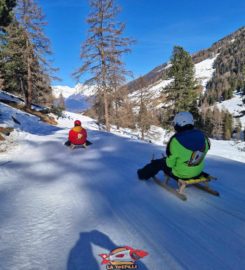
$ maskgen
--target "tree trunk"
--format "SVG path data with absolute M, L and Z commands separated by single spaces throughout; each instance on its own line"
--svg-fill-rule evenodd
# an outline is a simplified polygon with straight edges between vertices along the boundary
M 32 89 L 32 83 L 31 78 L 32 80 L 31 67 L 30 51 L 30 47 L 29 38 L 27 34 L 26 39 L 26 48 L 27 66 L 27 89 L 25 89 L 25 106 L 27 109 L 31 109 Z
M 106 91 L 104 91 L 104 106 L 105 120 L 106 130 L 109 131 L 110 131 L 109 115 L 108 110 L 108 100 Z
M 28 67 L 27 82 L 26 100 L 26 107 L 27 109 L 31 109 L 32 93 L 32 88 L 31 73 L 31 68 L 30 59 L 28 56 L 27 64 L 28 62 Z
M 119 123 L 119 112 L 118 114 L 119 106 L 117 100 L 115 102 L 115 114 L 116 118 L 115 121 L 117 130 L 118 129 L 120 128 Z
M 141 140 L 144 140 L 144 130 L 142 126 L 141 133 Z

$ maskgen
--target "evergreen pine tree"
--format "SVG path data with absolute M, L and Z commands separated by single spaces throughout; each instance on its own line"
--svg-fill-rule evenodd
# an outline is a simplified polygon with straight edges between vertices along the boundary
M 166 95 L 166 101 L 165 101 L 168 105 L 166 112 L 168 116 L 168 120 L 174 117 L 177 112 L 184 111 L 188 111 L 194 114 L 194 118 L 198 115 L 197 102 L 197 97 L 198 99 L 196 88 L 196 82 L 194 76 L 194 65 L 191 57 L 188 52 L 186 52 L 183 48 L 179 46 L 175 46 L 173 50 L 171 61 L 172 66 L 171 66 L 169 75 L 173 78 L 173 82 L 169 84 L 167 88 L 163 89 Z
M 50 104 L 52 97 L 52 90 L 50 86 L 50 83 L 52 79 L 52 73 L 54 70 L 51 66 L 50 62 L 46 57 L 51 54 L 50 47 L 49 39 L 45 36 L 43 28 L 46 24 L 42 10 L 38 6 L 34 0 L 19 0 L 16 9 L 16 17 L 18 22 L 20 26 L 23 30 L 23 39 L 25 40 L 25 44 L 22 52 L 24 59 L 26 70 L 26 74 L 22 78 L 22 84 L 25 100 L 26 108 L 30 109 L 33 100 L 42 100 L 46 103 Z
M 8 26 L 12 19 L 12 10 L 15 6 L 16 4 L 16 0 L 0 0 L 0 28 Z
M 5 31 L 0 33 L 0 64 L 1 62 L 0 68 L 0 72 L 2 76 L 3 82 L 3 87 L 2 85 L 3 90 L 19 95 L 24 97 L 24 86 L 26 81 L 27 67 L 25 59 L 23 52 L 25 48 L 26 40 L 26 36 L 23 29 L 15 19 L 8 27 L 5 27 Z

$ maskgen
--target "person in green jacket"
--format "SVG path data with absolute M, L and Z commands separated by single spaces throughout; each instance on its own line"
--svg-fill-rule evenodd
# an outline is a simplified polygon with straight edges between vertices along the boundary
M 205 136 L 203 132 L 199 130 L 194 128 L 194 120 L 192 114 L 188 112 L 179 112 L 175 117 L 173 121 L 174 127 L 176 132 L 170 139 L 167 145 L 166 152 L 166 157 L 159 159 L 153 160 L 143 168 L 137 171 L 139 179 L 146 180 L 154 176 L 161 170 L 162 170 L 167 174 L 175 178 L 188 179 L 196 177 L 202 173 L 204 166 L 204 159 L 208 150 L 210 149 L 210 143 L 209 139 Z

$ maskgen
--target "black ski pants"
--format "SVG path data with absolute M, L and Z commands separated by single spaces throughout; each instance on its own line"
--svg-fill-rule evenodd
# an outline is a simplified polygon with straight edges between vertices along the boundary
M 169 175 L 172 175 L 171 168 L 168 167 L 166 163 L 166 159 L 164 156 L 164 158 L 152 160 L 149 164 L 147 164 L 142 168 L 137 170 L 138 178 L 141 180 L 147 180 L 154 176 L 160 171 L 162 170 L 165 173 Z
M 64 144 L 64 145 L 69 146 L 71 145 L 71 143 L 68 139 Z M 86 140 L 86 142 L 85 142 L 87 146 L 92 144 L 90 141 Z

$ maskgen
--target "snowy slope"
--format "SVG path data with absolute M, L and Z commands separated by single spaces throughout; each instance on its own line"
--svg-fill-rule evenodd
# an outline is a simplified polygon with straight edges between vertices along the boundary
M 195 77 L 198 83 L 203 86 L 203 94 L 206 90 L 206 86 L 208 82 L 212 77 L 213 73 L 216 70 L 212 67 L 214 62 L 217 57 L 217 54 L 215 57 L 207 59 L 204 60 L 199 63 L 195 64 L 194 68 L 195 70 Z M 173 80 L 174 79 L 170 79 L 166 80 L 161 80 L 149 86 L 146 91 L 151 98 L 154 99 L 160 98 L 162 92 L 164 88 L 166 88 Z M 135 91 L 131 94 L 128 96 L 135 102 L 140 97 L 141 93 L 139 90 Z M 155 106 L 160 109 L 165 104 L 161 102 Z M 168 65 L 164 67 L 164 69 L 168 69 L 172 66 L 169 63 Z
M 217 54 L 215 57 L 206 59 L 196 64 L 195 65 L 195 76 L 197 80 L 203 87 L 203 94 L 206 90 L 206 86 L 208 82 L 212 77 L 215 70 L 213 67 L 214 61 L 216 60 L 217 56 Z
M 242 96 L 239 94 L 235 94 L 234 97 L 228 100 L 226 100 L 220 103 L 216 103 L 218 108 L 221 109 L 226 109 L 235 117 L 239 117 L 240 120 L 243 128 L 245 128 L 245 105 L 242 100 Z
M 159 158 L 165 147 L 154 144 L 150 144 L 100 131 L 92 119 L 67 112 L 67 117 L 59 120 L 59 128 L 50 126 L 48 130 L 40 121 L 30 122 L 22 120 L 23 124 L 20 130 L 19 145 L 7 153 L 0 153 L 0 270 L 93 270 L 106 269 L 105 265 L 101 265 L 101 257 L 97 254 L 108 253 L 116 247 L 125 245 L 145 250 L 150 254 L 138 262 L 138 269 L 150 270 L 175 269 L 234 269 L 241 270 L 245 268 L 245 225 L 244 202 L 245 185 L 244 178 L 245 170 L 243 154 L 236 149 L 229 148 L 225 141 L 220 147 L 217 141 L 215 151 L 207 157 L 206 170 L 219 178 L 211 185 L 221 193 L 220 199 L 191 187 L 187 189 L 188 202 L 183 202 L 169 194 L 151 182 L 142 182 L 136 179 L 136 170 L 151 159 L 153 153 Z M 71 150 L 62 146 L 75 118 L 81 119 L 89 134 L 89 138 L 94 144 L 87 149 Z M 234 161 L 219 156 L 226 147 L 231 158 L 239 157 L 243 162 Z M 21 131 L 25 125 L 35 126 L 35 130 L 30 133 Z

